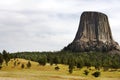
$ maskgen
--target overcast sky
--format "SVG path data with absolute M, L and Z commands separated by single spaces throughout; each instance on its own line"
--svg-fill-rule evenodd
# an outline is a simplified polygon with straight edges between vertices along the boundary
M 112 33 L 114 40 L 120 43 L 120 0 L 0 0 L 0 52 L 4 49 L 8 51 L 9 52 L 28 51 L 57 51 L 62 49 L 63 47 L 68 45 L 74 39 L 76 32 L 78 28 L 80 16 L 83 11 L 97 11 L 102 12 L 108 15 Z

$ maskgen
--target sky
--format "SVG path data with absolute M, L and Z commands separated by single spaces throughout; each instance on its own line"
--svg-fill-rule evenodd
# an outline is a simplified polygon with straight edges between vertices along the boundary
M 85 11 L 98 11 L 107 14 L 112 32 L 112 33 L 114 40 L 120 43 L 120 17 L 120 0 L 0 0 L 0 51 L 1 53 L 4 49 L 5 50 L 9 52 L 13 52 L 32 51 L 58 51 L 72 42 L 76 34 L 78 27 L 80 19 L 80 15 Z

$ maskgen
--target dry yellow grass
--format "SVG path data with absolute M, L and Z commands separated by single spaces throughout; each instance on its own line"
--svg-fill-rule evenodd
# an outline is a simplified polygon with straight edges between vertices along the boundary
M 41 66 L 36 62 L 30 61 L 32 65 L 30 69 L 27 68 L 26 65 L 28 61 L 29 60 L 21 59 L 17 58 L 19 59 L 11 59 L 7 67 L 4 62 L 3 67 L 1 71 L 0 72 L 0 80 L 120 80 L 120 72 L 117 71 L 113 72 L 103 72 L 101 69 L 101 76 L 98 78 L 96 78 L 91 75 L 95 70 L 92 66 L 92 70 L 90 70 L 90 72 L 88 76 L 84 75 L 83 73 L 86 68 L 85 67 L 81 69 L 82 70 L 76 68 L 72 74 L 69 74 L 68 71 L 68 67 L 67 65 L 63 65 L 59 64 L 58 67 L 59 65 L 60 69 L 61 70 L 57 71 L 54 69 L 56 65 L 50 66 L 52 65 L 47 64 L 46 66 Z M 25 68 L 23 69 L 21 68 L 21 64 L 23 64 L 25 65 Z M 16 61 L 16 66 L 14 66 L 14 62 Z M 20 64 L 18 64 L 19 62 Z

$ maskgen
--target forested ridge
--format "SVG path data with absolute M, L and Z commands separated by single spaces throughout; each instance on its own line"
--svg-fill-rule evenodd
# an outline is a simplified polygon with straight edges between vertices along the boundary
M 120 55 L 116 54 L 111 54 L 99 52 L 89 52 L 79 53 L 75 53 L 67 51 L 68 52 L 64 51 L 60 51 L 58 52 L 23 52 L 11 53 L 10 56 L 12 58 L 21 58 L 29 60 L 38 62 L 41 65 L 45 65 L 46 63 L 50 63 L 51 65 L 56 64 L 56 65 L 59 64 L 71 65 L 74 67 L 76 66 L 77 68 L 81 68 L 85 66 L 89 68 L 89 67 L 93 66 L 97 69 L 103 68 L 107 70 L 109 68 L 117 69 L 120 68 Z

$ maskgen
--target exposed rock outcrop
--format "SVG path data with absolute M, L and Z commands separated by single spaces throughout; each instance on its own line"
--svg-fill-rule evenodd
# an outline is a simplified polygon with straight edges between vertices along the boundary
M 96 51 L 110 51 L 115 50 L 119 51 L 120 49 L 120 48 L 117 42 L 114 41 L 112 35 L 110 27 L 108 20 L 107 14 L 106 16 L 105 14 L 98 12 L 83 12 L 81 16 L 79 27 L 76 35 L 75 38 L 72 43 L 70 43 L 66 48 L 65 46 L 64 50 L 79 51 L 81 52 Z

